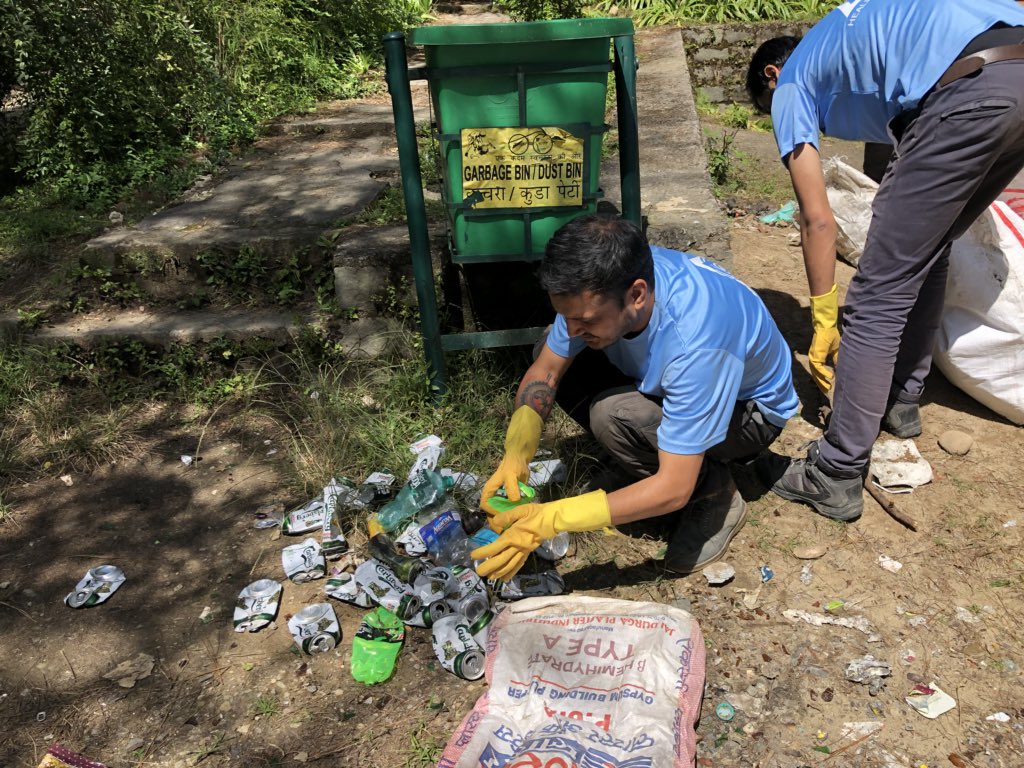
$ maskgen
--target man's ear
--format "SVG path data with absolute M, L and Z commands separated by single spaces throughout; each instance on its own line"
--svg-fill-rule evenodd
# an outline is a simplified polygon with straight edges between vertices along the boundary
M 627 291 L 627 303 L 636 309 L 640 309 L 646 302 L 649 294 L 649 287 L 645 279 L 637 278 Z
M 773 90 L 777 86 L 777 82 L 780 74 L 780 67 L 770 64 L 769 64 L 764 67 L 763 73 L 767 80 L 768 80 L 769 88 Z

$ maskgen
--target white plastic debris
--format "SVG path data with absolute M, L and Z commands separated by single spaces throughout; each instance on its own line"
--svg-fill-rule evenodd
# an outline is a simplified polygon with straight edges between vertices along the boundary
M 724 584 L 731 580 L 736 574 L 734 567 L 725 562 L 718 562 L 705 567 L 702 572 L 709 585 L 715 586 Z
M 879 554 L 878 561 L 879 565 L 884 569 L 892 573 L 897 573 L 902 569 L 903 565 L 902 563 L 884 554 Z
M 968 609 L 958 605 L 955 609 L 955 614 L 957 619 L 964 623 L 971 624 L 977 624 L 980 620 L 978 616 L 977 616 Z
M 533 487 L 541 487 L 553 483 L 560 483 L 565 480 L 567 473 L 567 469 L 561 460 L 557 459 L 551 459 L 549 460 L 540 460 L 530 462 L 529 467 L 530 474 L 527 483 Z
M 875 485 L 891 493 L 909 493 L 915 488 L 931 482 L 933 478 L 931 466 L 922 456 L 913 440 L 881 440 L 873 446 L 871 456 L 871 472 L 875 479 Z
M 62 483 L 69 487 L 73 486 L 73 479 L 71 475 L 61 475 L 59 479 Z
M 1012 528 L 1017 526 L 1017 519 L 1011 519 L 1004 523 L 1002 527 L 1004 528 Z
M 905 699 L 909 705 L 926 718 L 934 719 L 956 707 L 956 702 L 953 698 L 943 691 L 933 681 L 926 685 L 922 684 L 917 685 Z
M 1006 713 L 1001 711 L 992 714 L 986 717 L 986 721 L 992 721 L 1005 723 L 1010 721 L 1010 716 Z
M 811 585 L 813 576 L 812 570 L 810 565 L 804 565 L 801 569 L 800 577 L 799 578 L 801 583 L 805 585 Z
M 783 616 L 791 621 L 802 621 L 815 626 L 833 625 L 858 630 L 868 635 L 867 642 L 881 642 L 881 636 L 869 621 L 864 617 L 835 616 L 826 614 L 815 614 L 797 609 L 787 609 L 783 612 Z
M 194 458 L 190 455 L 181 455 L 180 459 L 182 463 L 186 466 L 190 466 L 193 462 Z
M 869 693 L 873 696 L 881 692 L 885 685 L 884 678 L 891 676 L 892 671 L 890 663 L 877 659 L 872 655 L 868 654 L 860 658 L 850 661 L 845 672 L 847 680 L 869 686 Z

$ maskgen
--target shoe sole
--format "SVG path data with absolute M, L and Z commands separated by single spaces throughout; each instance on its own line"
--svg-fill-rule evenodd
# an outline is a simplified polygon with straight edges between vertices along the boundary
M 830 519 L 843 522 L 853 522 L 861 517 L 862 512 L 846 513 L 837 513 L 830 507 L 824 506 L 819 502 L 778 488 L 773 486 L 772 491 L 777 495 L 786 500 L 808 504 L 814 508 L 816 512 Z
M 669 571 L 681 575 L 690 575 L 723 558 L 727 551 L 731 542 L 743 527 L 747 518 L 748 511 L 746 502 L 741 500 L 743 505 L 739 521 L 733 528 L 721 550 L 713 556 L 692 565 L 688 566 L 689 570 L 679 569 L 674 568 L 666 564 L 664 567 Z
M 899 428 L 889 425 L 883 425 L 883 430 L 896 437 L 902 439 L 907 439 L 917 437 L 922 434 L 922 425 L 919 423 L 915 425 L 909 425 L 905 427 Z

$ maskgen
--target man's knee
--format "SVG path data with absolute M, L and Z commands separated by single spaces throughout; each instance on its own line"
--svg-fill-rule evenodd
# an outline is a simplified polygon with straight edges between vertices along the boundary
M 600 393 L 595 397 L 590 407 L 590 418 L 591 430 L 596 440 L 607 448 L 631 444 L 641 445 L 645 443 L 656 449 L 656 432 L 662 416 L 662 410 L 660 406 L 637 391 L 633 386 L 613 388 Z

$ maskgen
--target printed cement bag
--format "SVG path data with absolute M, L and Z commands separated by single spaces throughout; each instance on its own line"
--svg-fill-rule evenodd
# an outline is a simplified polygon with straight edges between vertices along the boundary
M 837 226 L 837 252 L 842 259 L 855 267 L 864 248 L 871 219 L 871 207 L 878 184 L 861 172 L 835 157 L 824 162 L 823 167 L 827 195 Z
M 696 620 L 687 612 L 664 605 L 572 595 L 529 598 L 508 607 L 495 619 L 487 638 L 485 675 L 490 687 L 460 725 L 442 755 L 438 768 L 496 768 L 517 766 L 599 768 L 665 768 L 695 765 L 695 726 L 704 685 L 705 653 L 703 638 Z
M 952 247 L 944 308 L 934 356 L 935 363 L 952 383 L 994 411 L 1017 424 L 1024 424 L 1024 220 L 1006 202 L 994 202 Z

